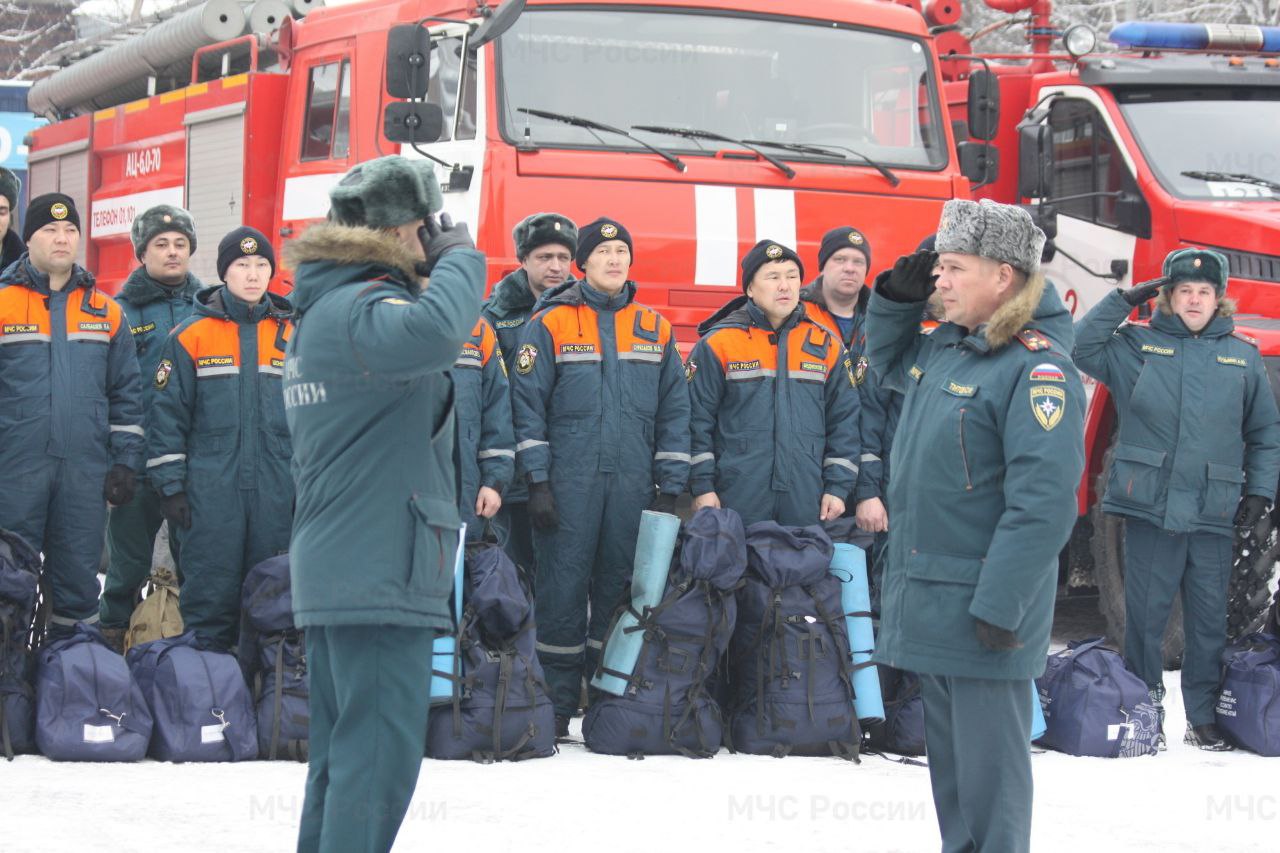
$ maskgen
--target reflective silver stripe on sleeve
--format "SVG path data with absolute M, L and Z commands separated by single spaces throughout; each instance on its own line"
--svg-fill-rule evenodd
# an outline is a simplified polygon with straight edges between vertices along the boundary
M 0 345 L 30 342 L 51 342 L 51 335 L 40 333 L 15 333 L 4 335 L 0 338 Z
M 735 370 L 728 371 L 727 379 L 731 380 L 742 380 L 776 376 L 776 370 L 765 368 L 753 368 L 755 369 Z
M 656 363 L 660 363 L 663 357 L 663 353 L 629 352 L 618 353 L 618 359 L 628 361 L 638 361 Z
M 48 620 L 50 623 L 63 626 L 73 626 L 78 622 L 83 622 L 87 624 L 97 624 L 100 620 L 100 614 L 94 613 L 89 616 L 77 618 L 60 616 L 56 614 L 50 614 Z
M 601 355 L 597 353 L 566 353 L 564 354 L 556 354 L 555 359 L 556 363 L 579 362 L 601 362 Z
M 793 380 L 820 383 L 824 383 L 827 378 L 826 372 L 820 373 L 816 371 L 792 370 L 788 370 L 788 378 Z
M 71 341 L 105 343 L 110 344 L 110 334 L 103 332 L 75 332 L 66 334 L 66 340 Z
M 239 366 L 217 366 L 197 368 L 195 374 L 197 378 L 203 378 L 215 376 L 230 375 L 237 375 L 241 372 Z
M 453 367 L 456 369 L 460 368 L 479 369 L 483 367 L 482 363 L 475 359 L 461 356 L 455 360 Z
M 141 436 L 145 434 L 142 426 L 134 425 L 109 425 L 109 432 L 122 432 L 134 434 Z
M 828 457 L 823 460 L 823 467 L 834 465 L 844 467 L 857 474 L 859 470 L 858 466 L 847 459 L 836 457 Z
M 654 455 L 655 461 L 680 461 L 688 463 L 693 463 L 690 454 L 680 452 L 660 451 Z
M 479 451 L 477 455 L 478 459 L 505 457 L 515 458 L 515 451 L 508 449 L 488 449 Z
M 550 444 L 546 441 L 538 440 L 524 440 L 526 441 L 519 442 L 516 447 L 516 453 L 521 452 L 540 446 L 544 446 Z
M 691 464 L 699 464 L 703 462 L 714 461 L 714 453 L 708 452 L 693 455 L 691 458 Z
M 598 650 L 602 649 L 603 645 L 602 641 L 592 639 L 588 639 L 586 645 L 590 648 Z
M 148 459 L 145 467 L 149 469 L 173 462 L 182 461 L 186 461 L 187 455 L 183 453 L 168 454 Z
M 548 644 L 540 642 L 536 642 L 535 647 L 537 652 L 544 652 L 552 654 L 571 655 L 585 652 L 586 647 L 584 643 L 574 646 L 560 646 Z
M 869 462 L 875 462 L 882 461 L 880 457 L 874 454 L 869 453 L 861 454 L 860 462 L 864 463 Z
M 269 365 L 259 365 L 258 369 L 259 373 L 272 375 L 283 376 L 283 368 Z

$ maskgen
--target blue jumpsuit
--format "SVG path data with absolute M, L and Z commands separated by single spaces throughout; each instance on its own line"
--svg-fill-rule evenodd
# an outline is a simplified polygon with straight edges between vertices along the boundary
M 454 385 L 459 485 L 458 501 L 460 518 L 467 523 L 467 540 L 478 540 L 484 532 L 484 522 L 473 513 L 480 487 L 489 487 L 502 494 L 514 477 L 515 453 L 507 369 L 494 332 L 487 321 L 480 318 L 450 371 Z

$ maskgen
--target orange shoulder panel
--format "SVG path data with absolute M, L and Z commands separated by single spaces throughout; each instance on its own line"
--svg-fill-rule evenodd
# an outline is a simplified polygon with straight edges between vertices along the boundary
M 581 346 L 594 346 L 594 352 L 600 352 L 600 340 L 598 323 L 596 313 L 589 306 L 561 304 L 553 306 L 540 313 L 538 317 L 551 336 L 556 353 L 560 352 L 561 347 L 568 345 Z
M 731 327 L 714 331 L 705 340 L 727 373 L 732 365 L 743 365 L 755 363 L 762 369 L 777 370 L 777 348 L 769 343 L 768 334 L 762 330 Z
M 0 334 L 30 334 L 51 335 L 51 319 L 49 310 L 40 294 L 26 287 L 15 285 L 0 288 Z
M 200 358 L 221 358 L 230 357 L 233 365 L 239 366 L 240 360 L 238 325 L 232 321 L 214 317 L 201 317 L 181 331 L 178 335 L 179 343 L 198 367 Z

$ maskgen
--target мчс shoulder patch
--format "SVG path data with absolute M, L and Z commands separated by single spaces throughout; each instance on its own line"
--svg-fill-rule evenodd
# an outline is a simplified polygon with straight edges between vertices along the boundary
M 155 374 L 154 385 L 157 390 L 161 390 L 166 387 L 168 381 L 174 365 L 170 359 L 162 359 L 159 363 Z
M 530 373 L 534 366 L 538 353 L 537 347 L 532 344 L 523 344 L 517 352 L 516 363 L 516 372 L 520 375 L 526 375 Z
M 1038 423 L 1047 431 L 1054 429 L 1061 420 L 1065 406 L 1066 389 L 1054 386 L 1039 385 L 1030 387 L 1030 400 L 1033 413 Z

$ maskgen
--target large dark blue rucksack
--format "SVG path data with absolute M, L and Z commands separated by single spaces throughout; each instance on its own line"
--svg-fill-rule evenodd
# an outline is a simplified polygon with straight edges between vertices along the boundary
M 0 528 L 0 748 L 7 759 L 12 760 L 15 754 L 34 751 L 35 696 L 31 681 L 33 655 L 32 644 L 41 563 L 38 553 L 18 534 Z
M 309 682 L 303 631 L 295 627 L 292 611 L 289 558 L 286 554 L 269 558 L 253 567 L 246 576 L 242 589 L 241 633 L 238 652 L 256 707 L 259 754 L 261 758 L 306 761 L 308 757 L 309 713 Z
M 841 605 L 841 581 L 829 571 L 834 546 L 821 527 L 783 527 L 773 522 L 759 522 L 747 528 L 748 568 L 738 599 L 737 624 L 729 650 L 729 705 L 725 744 L 737 752 L 776 755 L 835 755 L 856 761 L 861 737 L 854 706 L 853 663 Z
M 454 652 L 461 660 L 451 670 L 463 675 L 437 674 L 452 681 L 452 697 L 448 703 L 435 706 L 430 710 L 425 755 L 437 759 L 470 759 L 481 762 L 547 757 L 555 753 L 554 714 L 535 649 L 535 621 L 532 600 L 516 566 L 499 546 L 488 541 L 466 545 L 463 614 L 455 635 Z
M 51 642 L 40 650 L 36 689 L 37 702 L 36 739 L 40 753 L 53 760 L 90 761 L 135 761 L 145 757 L 152 732 L 152 716 L 142 693 L 121 656 L 109 648 L 97 627 L 78 623 L 70 636 Z
M 1264 756 L 1280 756 L 1280 640 L 1272 634 L 1256 633 L 1244 638 L 1225 652 L 1222 688 L 1216 708 L 1217 724 L 1230 741 L 1239 746 Z
M 708 689 L 719 658 L 725 653 L 736 622 L 736 595 L 747 560 L 745 536 L 740 517 L 730 509 L 702 509 L 681 530 L 678 555 L 673 562 L 661 602 L 636 613 L 630 595 L 625 595 L 613 622 L 629 611 L 637 622 L 632 630 L 643 633 L 643 643 L 632 674 L 603 669 L 609 657 L 607 646 L 600 656 L 602 671 L 627 682 L 622 696 L 600 692 L 593 699 L 583 722 L 584 742 L 593 752 L 630 756 L 680 754 L 690 757 L 708 757 L 717 753 L 724 735 L 721 711 Z M 612 625 L 605 637 L 616 636 Z
M 905 756 L 920 756 L 926 753 L 923 701 L 919 675 L 886 665 L 877 666 L 885 714 L 884 721 L 868 727 L 868 744 L 870 751 L 887 752 Z
M 1036 743 L 1071 755 L 1101 757 L 1130 757 L 1156 754 L 1160 727 L 1157 709 L 1151 702 L 1145 682 L 1127 669 L 1120 653 L 1102 646 L 1103 638 L 1071 642 L 1065 650 L 1049 656 L 1045 672 L 1036 682 L 1046 723 L 1046 732 Z
M 256 758 L 258 753 L 255 713 L 240 666 L 232 654 L 200 649 L 194 632 L 189 631 L 177 637 L 163 638 L 143 643 L 130 649 L 127 655 L 129 668 L 151 711 L 153 722 L 152 739 L 149 754 L 158 760 L 177 762 L 200 761 L 238 761 Z

